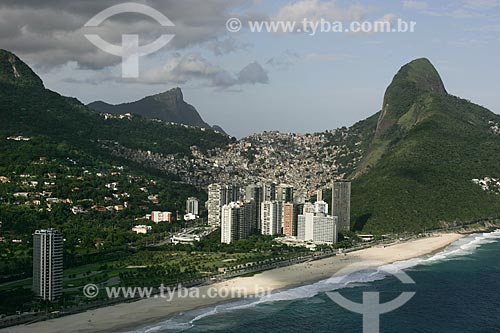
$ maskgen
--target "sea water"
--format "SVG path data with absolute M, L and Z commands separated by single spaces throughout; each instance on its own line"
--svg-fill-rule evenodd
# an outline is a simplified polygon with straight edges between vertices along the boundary
M 414 280 L 415 284 L 403 284 L 397 277 L 384 272 L 384 267 L 332 278 L 303 286 L 276 293 L 264 298 L 241 301 L 189 312 L 130 332 L 152 333 L 181 332 L 281 332 L 362 332 L 362 315 L 350 312 L 332 301 L 326 292 L 337 291 L 343 296 L 355 302 L 361 303 L 363 292 L 379 292 L 381 304 L 399 296 L 403 292 L 415 292 L 415 296 L 401 307 L 380 317 L 380 332 L 433 332 L 444 333 L 475 332 L 500 332 L 500 230 L 489 233 L 474 234 L 463 238 L 436 254 L 400 262 L 393 264 Z

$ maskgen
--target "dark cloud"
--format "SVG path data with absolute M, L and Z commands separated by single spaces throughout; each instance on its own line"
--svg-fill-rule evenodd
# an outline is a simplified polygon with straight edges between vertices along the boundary
M 272 67 L 273 68 L 279 70 L 284 70 L 289 68 L 295 64 L 299 59 L 300 61 L 300 56 L 297 52 L 293 50 L 287 49 L 283 54 L 276 56 L 273 57 L 267 60 L 265 64 Z
M 101 37 L 111 43 L 120 44 L 121 35 L 127 33 L 138 33 L 141 37 L 141 44 L 146 44 L 164 33 L 175 34 L 175 38 L 166 46 L 171 50 L 181 50 L 197 45 L 209 48 L 213 53 L 222 54 L 234 51 L 238 46 L 235 42 L 221 37 L 225 32 L 225 22 L 232 12 L 238 10 L 246 2 L 242 0 L 213 0 L 209 1 L 191 0 L 143 0 L 137 2 L 149 5 L 166 15 L 176 26 L 171 28 L 161 27 L 154 21 L 141 14 L 121 14 L 108 19 L 100 28 L 83 28 L 84 24 L 92 17 L 101 11 L 113 5 L 123 3 L 123 1 L 103 0 L 70 1 L 65 0 L 18 0 L 0 3 L 0 45 L 18 54 L 41 68 L 49 68 L 72 62 L 76 63 L 82 68 L 99 69 L 120 63 L 121 59 L 100 51 L 84 37 L 85 33 L 97 31 Z
M 219 56 L 238 51 L 238 50 L 246 48 L 249 45 L 238 43 L 237 39 L 230 37 L 223 39 L 218 38 L 214 40 L 207 43 L 207 49 L 211 51 L 214 55 Z
M 260 83 L 265 84 L 269 83 L 269 79 L 267 74 L 263 67 L 257 62 L 252 62 L 243 68 L 237 75 L 239 84 L 253 84 Z

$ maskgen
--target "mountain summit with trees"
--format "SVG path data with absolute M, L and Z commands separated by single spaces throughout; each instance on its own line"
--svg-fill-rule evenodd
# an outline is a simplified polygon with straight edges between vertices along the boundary
M 149 119 L 159 119 L 164 121 L 206 128 L 212 128 L 202 118 L 196 109 L 191 105 L 184 101 L 183 94 L 179 86 L 170 90 L 154 95 L 145 97 L 137 101 L 113 105 L 100 101 L 92 102 L 86 106 L 98 112 L 116 114 L 123 114 L 128 113 L 137 114 Z M 218 126 L 213 128 L 224 133 Z
M 458 224 L 477 219 L 500 216 L 500 197 L 498 193 L 478 185 L 478 180 L 488 177 L 500 179 L 500 138 L 497 125 L 500 121 L 499 115 L 469 101 L 448 94 L 442 80 L 437 71 L 428 59 L 423 58 L 412 61 L 401 68 L 387 89 L 377 123 L 366 129 L 373 138 L 364 157 L 351 176 L 353 180 L 352 207 L 352 223 L 355 229 L 374 232 L 415 231 Z

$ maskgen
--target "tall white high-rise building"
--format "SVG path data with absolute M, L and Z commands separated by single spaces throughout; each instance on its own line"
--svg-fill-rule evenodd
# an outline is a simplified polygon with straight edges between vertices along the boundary
M 206 207 L 208 211 L 208 224 L 211 226 L 219 226 L 221 223 L 221 184 L 210 184 L 208 187 L 208 198 L 207 202 Z
M 255 222 L 255 206 L 254 202 L 247 203 L 237 202 L 232 202 L 222 207 L 221 224 L 221 242 L 229 244 L 237 240 L 246 239 L 256 227 Z
M 313 204 L 309 202 L 307 202 L 306 204 L 305 202 L 303 209 L 303 213 L 313 213 L 315 212 L 315 208 Z
M 264 201 L 261 205 L 261 233 L 264 235 L 276 235 L 281 233 L 281 229 L 283 222 L 283 202 L 271 201 Z
M 307 195 L 306 193 L 294 193 L 294 203 L 300 204 L 304 204 L 306 203 L 306 199 Z
M 314 204 L 314 211 L 315 213 L 328 214 L 328 204 L 324 201 L 316 201 Z
M 208 224 L 211 226 L 220 226 L 221 222 L 221 212 L 222 206 L 228 204 L 232 202 L 236 202 L 240 201 L 241 195 L 241 187 L 235 184 L 231 185 L 212 184 L 208 186 L 208 200 L 206 204 L 208 212 Z
M 337 216 L 329 216 L 325 214 L 316 214 L 313 218 L 313 234 L 312 239 L 314 242 L 325 243 L 337 243 Z
M 298 226 L 297 239 L 307 241 L 311 241 L 321 243 L 328 243 L 332 244 L 337 242 L 337 216 L 330 216 L 320 213 L 317 214 L 310 212 L 298 215 Z
M 36 296 L 43 300 L 54 301 L 58 299 L 63 293 L 63 234 L 53 228 L 45 230 L 36 230 L 33 236 L 33 291 Z
M 238 224 L 239 208 L 240 208 L 239 204 L 233 202 L 229 204 L 222 207 L 221 220 L 221 242 L 224 243 L 229 244 L 238 239 L 237 235 L 238 231 Z
M 313 239 L 313 223 L 314 213 L 312 212 L 304 212 L 303 214 L 299 215 L 298 216 L 298 226 L 297 239 L 307 241 L 312 241 Z
M 189 197 L 186 202 L 186 213 L 188 214 L 199 215 L 199 201 L 197 198 L 193 197 Z
M 256 223 L 256 227 L 259 231 L 261 228 L 261 205 L 264 200 L 264 187 L 260 184 L 252 184 L 245 187 L 245 202 L 254 202 L 255 215 Z
M 263 184 L 263 201 L 271 201 L 276 200 L 276 183 L 272 182 L 274 183 L 267 183 Z

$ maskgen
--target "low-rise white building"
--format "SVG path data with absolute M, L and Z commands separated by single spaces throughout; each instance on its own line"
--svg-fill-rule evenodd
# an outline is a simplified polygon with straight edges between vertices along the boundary
M 151 226 L 143 225 L 137 225 L 132 228 L 132 231 L 136 232 L 138 234 L 146 234 L 152 230 L 152 228 Z
M 156 211 L 152 211 L 151 214 L 151 220 L 156 223 L 163 222 L 171 222 L 172 220 L 172 212 L 166 212 Z
M 184 234 L 178 234 L 180 235 L 175 235 L 170 238 L 171 242 L 174 244 L 186 244 L 190 245 L 194 244 L 194 242 L 202 240 L 200 239 L 202 238 L 198 235 Z
M 188 213 L 184 215 L 184 220 L 187 221 L 191 221 L 196 219 L 197 217 L 198 219 L 198 216 L 194 214 L 190 213 Z

